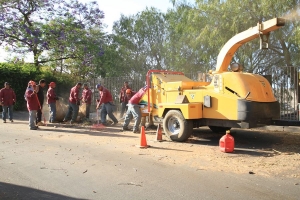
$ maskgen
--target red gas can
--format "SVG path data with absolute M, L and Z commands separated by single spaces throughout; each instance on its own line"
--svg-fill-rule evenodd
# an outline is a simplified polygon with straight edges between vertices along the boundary
M 230 135 L 230 131 L 228 131 L 230 130 L 226 131 L 226 135 L 222 136 L 222 137 L 219 142 L 220 150 L 223 152 L 229 153 L 234 151 L 234 138 Z

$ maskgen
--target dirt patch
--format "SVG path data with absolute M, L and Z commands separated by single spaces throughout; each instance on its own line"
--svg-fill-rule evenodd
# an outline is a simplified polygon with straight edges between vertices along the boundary
M 221 171 L 232 171 L 238 173 L 259 174 L 269 176 L 282 176 L 294 178 L 300 178 L 300 134 L 289 132 L 268 131 L 258 130 L 248 130 L 234 129 L 230 132 L 235 139 L 235 151 L 232 153 L 223 153 L 219 151 L 218 144 L 219 140 L 222 135 L 212 133 L 209 129 L 202 128 L 198 130 L 193 138 L 190 138 L 188 142 L 192 144 L 201 144 L 207 147 L 200 150 L 207 155 L 205 159 L 214 162 L 214 169 Z
M 168 141 L 163 134 L 164 142 L 156 142 L 156 130 L 146 130 L 147 143 L 152 147 L 145 149 L 141 149 L 136 147 L 139 143 L 140 134 L 134 134 L 129 131 L 125 132 L 121 132 L 122 121 L 117 126 L 95 129 L 90 128 L 97 122 L 93 121 L 84 123 L 72 125 L 68 124 L 49 124 L 45 129 L 53 130 L 54 125 L 58 134 L 69 133 L 71 128 L 73 133 L 85 134 L 88 136 L 100 136 L 98 137 L 86 137 L 85 139 L 96 145 L 102 144 L 114 146 L 124 152 L 150 157 L 159 162 L 165 162 L 171 164 L 182 165 L 193 168 L 196 170 L 211 170 L 246 174 L 279 177 L 300 178 L 300 134 L 293 132 L 274 131 L 253 129 L 253 130 L 232 129 L 231 134 L 235 140 L 235 149 L 233 153 L 224 153 L 219 150 L 219 141 L 223 134 L 215 134 L 207 127 L 195 129 L 193 136 L 183 143 Z M 16 117 L 25 121 L 28 119 L 28 112 L 16 113 Z

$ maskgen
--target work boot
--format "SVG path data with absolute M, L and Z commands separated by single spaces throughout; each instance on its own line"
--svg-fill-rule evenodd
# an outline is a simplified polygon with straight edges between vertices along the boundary
M 134 133 L 139 133 L 139 130 L 138 129 L 134 129 L 133 132 Z
M 6 123 L 6 120 L 3 120 L 3 123 Z
M 10 121 L 10 122 L 14 122 L 12 118 Z
M 114 122 L 110 125 L 114 126 L 118 124 L 118 121 Z
M 149 125 L 145 127 L 145 130 L 157 130 L 157 126 L 155 125 Z
M 108 126 L 108 123 L 106 122 L 101 122 L 102 125 L 107 126 Z
M 133 130 L 128 128 L 128 127 L 122 127 L 122 130 L 125 131 L 130 131 Z

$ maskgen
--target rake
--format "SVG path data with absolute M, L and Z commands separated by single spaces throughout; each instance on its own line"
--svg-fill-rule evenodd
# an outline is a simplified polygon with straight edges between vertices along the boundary
M 98 109 L 96 110 L 97 116 L 97 124 L 93 124 L 91 127 L 91 129 L 102 129 L 107 127 L 105 126 L 102 124 L 100 124 L 99 120 L 100 122 L 99 117 L 99 110 Z

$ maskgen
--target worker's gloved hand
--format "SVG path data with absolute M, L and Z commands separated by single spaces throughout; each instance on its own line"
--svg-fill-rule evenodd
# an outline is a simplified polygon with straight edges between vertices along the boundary
M 55 100 L 59 100 L 59 98 L 57 97 L 55 97 Z
M 80 105 L 80 101 L 77 101 L 76 104 L 79 105 Z

